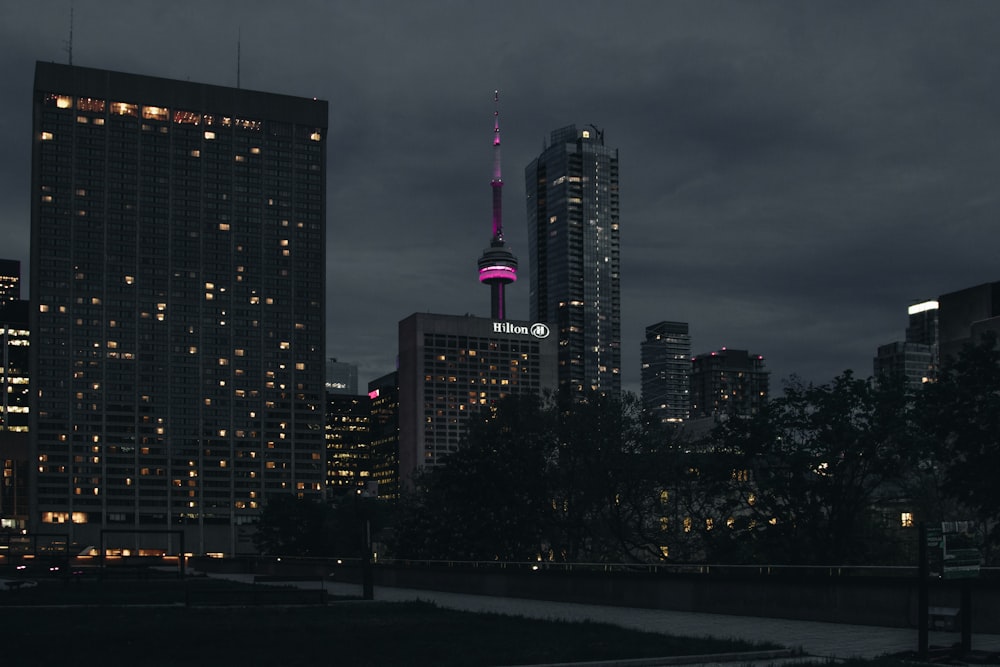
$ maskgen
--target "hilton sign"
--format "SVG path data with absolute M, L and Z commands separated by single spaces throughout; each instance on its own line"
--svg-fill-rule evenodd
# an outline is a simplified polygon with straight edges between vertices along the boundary
M 516 325 L 505 321 L 503 322 L 493 322 L 493 332 L 526 336 L 530 335 L 536 338 L 543 339 L 547 338 L 550 334 L 550 329 L 545 323 L 534 323 L 529 326 L 525 325 Z

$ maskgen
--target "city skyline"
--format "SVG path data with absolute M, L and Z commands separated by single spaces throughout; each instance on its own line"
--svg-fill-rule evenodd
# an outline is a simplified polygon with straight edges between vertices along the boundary
M 528 238 L 521 173 L 553 128 L 594 123 L 620 151 L 622 239 L 622 387 L 639 393 L 639 346 L 645 325 L 660 320 L 690 321 L 693 353 L 729 346 L 764 354 L 775 394 L 791 373 L 822 383 L 848 367 L 866 377 L 877 345 L 900 338 L 907 304 L 1000 278 L 997 179 L 1000 169 L 999 98 L 990 83 L 998 62 L 991 45 L 1000 7 L 983 3 L 754 4 L 610 3 L 507 3 L 501 13 L 487 2 L 417 9 L 389 2 L 321 7 L 244 3 L 237 18 L 224 3 L 176 4 L 167 13 L 152 3 L 110 3 L 74 9 L 73 64 L 171 78 L 330 100 L 328 203 L 328 356 L 358 363 L 363 383 L 395 369 L 397 323 L 412 312 L 490 313 L 474 267 L 487 239 L 489 160 L 484 138 L 496 88 L 504 105 L 505 241 L 523 263 L 507 294 L 511 319 L 528 317 Z M 52 1 L 6 5 L 0 12 L 0 45 L 10 102 L 0 111 L 0 227 L 8 241 L 4 256 L 28 266 L 31 79 L 35 60 L 67 63 L 71 2 Z

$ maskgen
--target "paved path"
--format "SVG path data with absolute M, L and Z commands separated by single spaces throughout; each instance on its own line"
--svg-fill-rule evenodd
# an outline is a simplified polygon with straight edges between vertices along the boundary
M 808 655 L 829 658 L 874 657 L 917 649 L 917 630 L 909 629 L 689 612 L 596 605 L 462 594 L 434 591 L 375 586 L 375 600 L 392 601 L 425 600 L 442 607 L 466 611 L 499 613 L 534 618 L 577 621 L 590 620 L 646 631 L 685 636 L 707 636 L 755 641 L 769 641 L 789 648 L 800 649 Z M 973 650 L 1000 652 L 1000 634 L 973 634 Z M 328 582 L 324 585 L 330 593 L 342 595 L 361 595 L 361 585 Z M 950 646 L 960 641 L 959 633 L 930 632 L 930 645 L 935 646 Z M 235 578 L 244 578 L 244 575 L 220 575 Z

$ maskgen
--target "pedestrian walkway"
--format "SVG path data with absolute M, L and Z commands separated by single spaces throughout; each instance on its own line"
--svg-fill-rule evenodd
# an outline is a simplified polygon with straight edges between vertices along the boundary
M 807 655 L 825 658 L 872 658 L 883 655 L 917 650 L 917 629 L 897 628 L 653 609 L 633 608 L 463 594 L 435 591 L 375 586 L 374 599 L 384 601 L 428 601 L 444 608 L 475 612 L 485 612 L 552 620 L 601 622 L 643 631 L 693 637 L 709 636 L 724 639 L 736 639 L 754 642 L 772 642 L 788 648 L 799 649 Z M 1000 652 L 1000 634 L 973 634 L 972 649 L 978 651 Z M 333 595 L 361 595 L 361 585 L 325 581 L 326 590 Z M 960 641 L 959 633 L 930 632 L 930 646 L 948 647 Z M 247 575 L 214 575 L 240 579 Z

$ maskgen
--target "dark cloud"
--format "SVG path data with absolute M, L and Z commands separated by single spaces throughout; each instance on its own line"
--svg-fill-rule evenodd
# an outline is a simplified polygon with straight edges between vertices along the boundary
M 414 311 L 487 314 L 489 293 L 475 281 L 475 263 L 489 236 L 492 92 L 501 91 L 506 236 L 522 263 L 521 280 L 509 291 L 513 316 L 528 317 L 528 276 L 523 171 L 554 128 L 595 123 L 621 155 L 623 338 L 625 385 L 638 389 L 638 350 L 645 325 L 665 319 L 690 321 L 696 353 L 728 345 L 765 355 L 777 381 L 792 374 L 823 383 L 847 367 L 867 376 L 876 345 L 902 337 L 909 302 L 999 278 L 1000 92 L 994 82 L 1000 59 L 994 44 L 1000 5 L 989 2 L 614 2 L 357 1 L 353 2 L 149 2 L 75 2 L 73 51 L 75 64 L 227 85 L 240 81 L 242 86 L 330 101 L 328 212 L 329 355 L 360 363 L 363 382 L 394 368 L 396 323 Z M 5 255 L 28 262 L 30 99 L 35 60 L 67 61 L 70 0 L 0 5 L 0 46 L 7 94 L 0 108 L 0 221 L 7 239 Z

